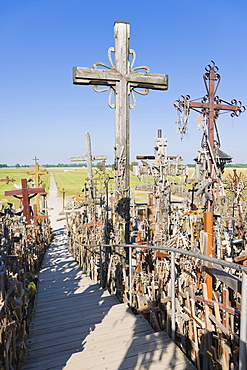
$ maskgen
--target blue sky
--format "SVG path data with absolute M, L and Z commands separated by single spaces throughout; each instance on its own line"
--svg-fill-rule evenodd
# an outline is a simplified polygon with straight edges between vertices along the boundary
M 0 163 L 15 164 L 33 164 L 33 158 L 37 155 L 40 164 L 53 163 L 70 163 L 70 156 L 85 155 L 85 133 L 90 131 L 93 155 L 104 154 L 108 156 L 108 163 L 113 163 L 114 131 L 114 111 L 107 106 L 108 92 L 96 93 L 91 86 L 75 86 L 72 82 L 72 66 L 91 67 L 94 62 L 102 62 L 108 64 L 107 53 L 109 47 L 113 46 L 113 28 L 115 20 L 124 20 L 130 22 L 131 32 L 130 47 L 135 50 L 137 57 L 135 66 L 146 65 L 150 68 L 152 73 L 163 73 L 169 76 L 169 91 L 152 91 L 146 96 L 137 95 L 137 107 L 131 111 L 131 161 L 135 160 L 136 155 L 153 154 L 153 147 L 158 129 L 162 129 L 163 134 L 168 140 L 168 155 L 181 154 L 185 163 L 191 163 L 200 148 L 202 131 L 197 130 L 195 121 L 197 114 L 192 112 L 189 121 L 189 137 L 181 140 L 176 131 L 177 112 L 172 103 L 181 95 L 189 94 L 193 100 L 206 94 L 202 77 L 206 65 L 213 59 L 217 65 L 222 78 L 217 94 L 226 101 L 234 99 L 241 100 L 247 107 L 247 33 L 246 29 L 247 9 L 246 0 L 236 2 L 211 0 L 205 1 L 109 0 L 1 0 L 0 5 L 0 118 L 1 130 Z M 233 163 L 247 163 L 246 141 L 247 137 L 247 112 L 233 120 L 228 113 L 219 117 L 218 124 L 222 149 L 233 157 Z

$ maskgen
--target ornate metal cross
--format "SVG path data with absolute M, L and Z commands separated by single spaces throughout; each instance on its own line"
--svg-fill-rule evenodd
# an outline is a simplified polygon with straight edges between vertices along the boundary
M 205 67 L 206 72 L 203 76 L 204 81 L 207 93 L 204 97 L 200 98 L 201 102 L 195 101 L 191 101 L 189 95 L 184 96 L 182 95 L 174 104 L 175 108 L 178 108 L 179 112 L 186 117 L 183 121 L 183 125 L 187 125 L 187 121 L 190 113 L 190 109 L 194 110 L 200 113 L 206 120 L 207 126 L 208 128 L 207 137 L 208 138 L 204 137 L 205 141 L 204 144 L 208 146 L 210 151 L 214 154 L 216 148 L 220 148 L 220 143 L 216 124 L 216 120 L 219 116 L 222 111 L 231 111 L 231 117 L 238 116 L 245 111 L 245 108 L 240 101 L 233 99 L 230 103 L 219 98 L 216 94 L 220 81 L 220 75 L 217 73 L 219 69 L 218 68 L 213 61 Z M 180 131 L 184 132 L 187 130 L 183 126 Z M 203 121 L 198 118 L 197 122 L 199 123 Z M 214 131 L 216 131 L 217 138 L 215 138 Z
M 212 60 L 211 63 L 205 68 L 206 72 L 203 77 L 207 93 L 203 98 L 199 99 L 202 102 L 195 101 L 191 101 L 189 95 L 184 96 L 182 95 L 174 104 L 175 108 L 177 108 L 181 115 L 181 122 L 182 124 L 180 130 L 182 134 L 187 132 L 187 123 L 191 109 L 200 113 L 206 122 L 207 130 L 204 130 L 202 145 L 204 147 L 208 150 L 209 158 L 209 165 L 208 177 L 210 181 L 208 181 L 208 185 L 212 190 L 212 185 L 215 180 L 213 168 L 215 161 L 216 150 L 220 147 L 220 142 L 216 124 L 216 121 L 221 111 L 230 111 L 232 117 L 240 115 L 245 109 L 241 102 L 234 99 L 230 103 L 219 98 L 216 94 L 220 81 L 220 76 L 218 73 L 218 68 Z M 213 198 L 207 200 L 206 211 L 204 214 L 204 230 L 208 236 L 208 244 L 207 251 L 209 256 L 214 255 L 213 246 Z M 208 298 L 212 300 L 212 277 L 207 274 Z M 214 134 L 216 130 L 216 139 Z
M 130 184 L 129 175 L 129 135 L 129 108 L 134 108 L 135 102 L 134 91 L 143 95 L 148 94 L 149 89 L 160 90 L 168 90 L 168 76 L 164 74 L 150 74 L 149 68 L 144 66 L 133 68 L 136 56 L 135 51 L 129 48 L 130 30 L 130 23 L 123 21 L 116 21 L 114 25 L 114 47 L 109 48 L 108 53 L 108 58 L 110 62 L 110 66 L 103 63 L 94 63 L 93 68 L 73 67 L 73 83 L 81 85 L 94 85 L 94 90 L 98 92 L 111 89 L 108 103 L 111 108 L 115 108 L 116 113 L 115 118 L 115 155 L 116 185 L 118 191 L 123 199 L 129 199 L 129 188 Z M 129 218 L 127 205 L 126 210 L 127 213 L 125 219 L 127 223 Z M 115 102 L 111 102 L 113 90 L 115 97 Z M 107 87 L 99 90 L 97 85 L 102 85 Z M 115 56 L 113 64 L 111 55 L 113 51 Z M 146 71 L 144 73 L 136 72 L 141 69 Z M 130 105 L 130 94 L 132 97 L 133 103 Z M 144 91 L 137 89 L 143 87 Z M 99 66 L 106 69 L 99 68 Z

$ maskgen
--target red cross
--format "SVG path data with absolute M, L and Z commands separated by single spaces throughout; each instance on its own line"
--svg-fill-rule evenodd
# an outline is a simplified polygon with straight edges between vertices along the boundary
M 44 188 L 28 188 L 26 179 L 21 179 L 22 188 L 18 190 L 15 190 L 5 191 L 5 196 L 13 196 L 22 200 L 23 210 L 23 214 L 26 218 L 26 223 L 30 225 L 30 206 L 29 202 L 32 197 L 39 193 L 45 193 L 45 192 Z M 31 195 L 32 193 L 32 196 L 28 196 Z

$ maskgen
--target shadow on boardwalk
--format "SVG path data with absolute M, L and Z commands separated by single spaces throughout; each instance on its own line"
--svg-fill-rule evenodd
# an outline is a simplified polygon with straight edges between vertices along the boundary
M 53 369 L 57 370 L 113 369 L 193 369 L 182 353 L 164 332 L 154 333 L 150 326 L 141 315 L 134 315 L 125 304 L 120 304 L 115 296 L 111 296 L 85 276 L 74 260 L 69 254 L 65 245 L 65 239 L 62 230 L 57 230 L 54 241 L 45 257 L 39 279 L 44 281 L 39 286 L 27 347 L 26 361 L 22 370 L 44 370 Z

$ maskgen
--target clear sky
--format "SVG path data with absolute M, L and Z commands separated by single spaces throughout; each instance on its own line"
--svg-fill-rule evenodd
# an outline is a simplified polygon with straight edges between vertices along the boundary
M 129 21 L 131 32 L 130 47 L 135 50 L 137 57 L 135 66 L 146 65 L 150 68 L 152 73 L 163 73 L 169 76 L 169 91 L 152 91 L 146 96 L 137 95 L 137 106 L 131 112 L 131 161 L 135 161 L 136 155 L 153 154 L 153 147 L 158 129 L 162 129 L 163 134 L 168 140 L 168 155 L 181 154 L 185 163 L 192 163 L 200 147 L 202 131 L 196 129 L 197 114 L 192 112 L 189 121 L 189 137 L 181 140 L 176 131 L 177 112 L 172 103 L 181 95 L 189 94 L 192 99 L 200 98 L 206 93 L 202 77 L 205 71 L 205 66 L 213 59 L 217 65 L 222 78 L 217 94 L 226 101 L 234 99 L 241 100 L 247 107 L 247 30 L 246 26 L 247 12 L 247 0 L 232 1 L 228 0 L 190 0 L 184 1 L 146 0 L 0 0 L 0 118 L 1 130 L 0 163 L 15 164 L 33 164 L 33 158 L 37 155 L 40 164 L 70 163 L 70 156 L 85 155 L 85 134 L 87 130 L 91 135 L 93 155 L 104 154 L 108 156 L 108 163 L 113 163 L 114 131 L 114 110 L 109 108 L 107 102 L 109 92 L 96 93 L 91 86 L 75 86 L 72 82 L 72 66 L 91 67 L 94 62 L 102 62 L 108 64 L 107 52 L 109 47 L 113 46 L 113 27 L 116 20 Z M 223 151 L 233 156 L 233 163 L 247 163 L 247 111 L 238 118 L 231 119 L 230 114 L 223 114 L 218 120 L 218 127 Z

